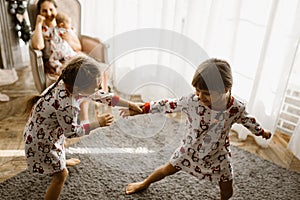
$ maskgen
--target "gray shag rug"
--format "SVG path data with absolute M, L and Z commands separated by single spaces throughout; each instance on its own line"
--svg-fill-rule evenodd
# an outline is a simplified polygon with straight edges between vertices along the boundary
M 218 184 L 207 181 L 201 181 L 183 172 L 168 177 L 159 182 L 152 184 L 147 190 L 131 195 L 125 195 L 125 188 L 128 183 L 140 181 L 156 168 L 166 162 L 178 145 L 182 137 L 183 123 L 177 122 L 162 115 L 143 115 L 124 119 L 120 119 L 111 126 L 97 129 L 77 143 L 67 149 L 67 157 L 75 157 L 80 159 L 82 163 L 69 169 L 69 176 L 66 182 L 60 199 L 65 200 L 115 200 L 124 199 L 128 200 L 135 199 L 159 200 L 180 199 L 219 199 L 219 189 Z M 296 200 L 300 199 L 300 174 L 287 170 L 231 145 L 234 174 L 234 195 L 231 199 L 248 200 L 272 200 L 277 199 Z M 0 183 L 0 196 L 2 200 L 21 199 L 32 200 L 42 199 L 46 189 L 51 180 L 50 176 L 31 175 L 27 170 L 10 179 Z

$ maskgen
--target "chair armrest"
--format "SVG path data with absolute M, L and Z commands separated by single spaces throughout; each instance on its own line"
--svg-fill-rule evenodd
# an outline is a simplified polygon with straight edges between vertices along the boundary
M 80 38 L 81 43 L 82 47 L 82 51 L 95 59 L 100 62 L 105 63 L 105 59 L 106 51 L 107 48 L 99 39 L 88 36 L 82 35 Z
M 43 59 L 43 55 L 42 51 L 33 49 L 30 44 L 29 46 L 30 58 L 31 66 L 33 77 L 35 84 L 37 90 L 41 93 L 46 87 L 46 77 L 44 69 Z

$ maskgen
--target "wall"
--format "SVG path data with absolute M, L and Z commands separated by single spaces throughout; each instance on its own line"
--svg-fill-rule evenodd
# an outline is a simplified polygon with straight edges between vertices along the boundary
M 12 17 L 8 11 L 9 2 L 5 0 L 0 0 L 0 51 L 1 60 L 0 64 L 1 64 L 0 68 L 4 69 L 19 68 L 24 67 L 29 65 L 29 57 L 28 44 L 26 44 L 22 41 L 19 38 L 15 29 L 15 25 Z

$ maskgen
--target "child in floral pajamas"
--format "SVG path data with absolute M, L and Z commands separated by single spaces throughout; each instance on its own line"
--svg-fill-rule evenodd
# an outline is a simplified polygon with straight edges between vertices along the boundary
M 176 99 L 166 99 L 144 103 L 144 113 L 169 113 L 181 111 L 187 115 L 185 130 L 185 134 L 180 145 L 175 151 L 168 162 L 157 169 L 145 179 L 141 182 L 133 183 L 129 184 L 126 188 L 126 194 L 132 194 L 148 187 L 154 182 L 158 181 L 181 170 L 190 174 L 201 180 L 205 179 L 218 182 L 220 189 L 220 196 L 222 200 L 229 199 L 233 193 L 233 172 L 230 159 L 231 157 L 230 149 L 229 134 L 231 127 L 234 123 L 240 123 L 250 130 L 254 134 L 269 140 L 271 133 L 263 129 L 259 122 L 252 116 L 247 113 L 244 103 L 231 96 L 232 81 L 232 77 L 230 65 L 225 61 L 217 59 L 209 59 L 201 64 L 196 71 L 192 83 L 195 88 L 196 92 L 192 94 Z M 126 116 L 138 114 L 134 111 L 123 109 L 120 115 Z
M 94 94 L 96 90 L 99 90 L 101 83 L 101 64 L 88 56 L 78 55 L 71 59 L 56 82 L 50 86 L 39 96 L 35 96 L 30 99 L 27 104 L 27 112 L 31 112 L 24 130 L 25 152 L 27 164 L 27 169 L 34 174 L 49 174 L 54 176 L 44 198 L 53 200 L 58 199 L 62 190 L 63 186 L 68 174 L 66 166 L 66 159 L 64 143 L 65 138 L 79 137 L 84 135 L 88 135 L 90 131 L 101 126 L 109 126 L 113 121 L 113 116 L 109 114 L 98 115 L 96 120 L 90 122 L 86 121 L 78 123 L 78 118 L 80 110 L 80 101 L 92 95 L 95 100 L 113 106 L 118 106 L 129 107 L 138 112 L 142 112 L 139 106 L 133 103 L 120 98 L 115 95 L 98 92 Z

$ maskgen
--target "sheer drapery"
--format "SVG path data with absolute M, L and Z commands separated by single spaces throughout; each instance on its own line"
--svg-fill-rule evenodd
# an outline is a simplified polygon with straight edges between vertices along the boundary
M 300 82 L 299 78 L 300 70 L 300 36 L 298 39 L 298 43 L 296 48 L 297 50 L 293 59 L 293 67 L 290 80 L 289 81 L 289 86 L 295 88 L 299 91 L 300 91 Z M 289 148 L 300 161 L 300 150 L 299 146 L 300 140 L 300 121 L 299 119 L 296 127 L 297 128 L 295 128 L 291 137 L 288 146 L 288 150 Z M 298 22 L 300 19 L 300 17 L 298 17 Z M 296 111 L 298 110 L 296 109 L 295 109 Z
M 283 1 L 272 1 L 269 7 L 268 17 L 266 25 L 264 29 L 264 34 L 261 34 L 262 38 L 261 40 L 256 40 L 256 37 L 247 42 L 251 42 L 258 46 L 257 51 L 253 51 L 252 55 L 247 55 L 247 57 L 253 57 L 252 61 L 256 62 L 251 64 L 254 65 L 258 68 L 253 73 L 249 71 L 247 76 L 251 76 L 252 78 L 249 77 L 247 85 L 250 92 L 246 94 L 250 95 L 245 98 L 248 103 L 249 112 L 257 117 L 267 129 L 274 131 L 277 121 L 282 102 L 292 67 L 293 57 L 296 50 L 297 42 L 299 35 L 299 25 L 297 24 L 299 21 L 299 1 L 291 1 L 287 2 Z M 256 137 L 256 141 L 263 146 L 267 146 L 269 142 Z M 240 138 L 244 138 L 248 135 L 247 131 L 240 131 L 239 128 L 235 126 L 240 134 Z M 243 71 L 247 73 L 247 69 L 242 69 L 240 73 Z M 237 90 L 238 95 L 243 90 Z M 261 41 L 261 45 L 256 44 Z M 245 62 L 241 60 L 240 63 Z M 267 7 L 265 9 L 266 12 Z
M 299 121 L 292 136 L 291 137 L 290 141 L 288 145 L 288 149 L 290 149 L 296 157 L 300 160 L 300 150 L 299 146 L 300 136 L 300 121 Z
M 155 0 L 81 0 L 83 7 L 82 25 L 84 33 L 88 33 L 109 42 L 114 48 L 110 49 L 109 53 L 112 59 L 109 60 L 113 70 L 112 78 L 114 86 L 121 91 L 127 93 L 141 93 L 144 100 L 149 100 L 164 97 L 173 97 L 193 91 L 190 82 L 195 68 L 206 56 L 226 59 L 231 63 L 234 79 L 233 94 L 247 102 L 250 113 L 256 116 L 265 128 L 274 131 L 281 104 L 291 68 L 291 58 L 294 54 L 299 33 L 297 22 L 299 22 L 299 0 L 282 1 L 276 0 L 231 0 L 227 1 L 219 0 L 171 0 L 167 1 Z M 135 31 L 137 42 L 139 37 L 137 30 L 142 30 L 146 28 L 156 30 L 167 30 L 176 34 L 169 34 L 171 44 L 180 46 L 175 39 L 179 34 L 191 40 L 205 51 L 198 60 L 189 59 L 179 53 L 198 53 L 190 51 L 198 48 L 182 44 L 182 52 L 176 52 L 172 45 L 162 48 L 163 40 L 159 40 L 156 48 L 142 48 L 142 46 L 136 45 L 121 54 L 116 54 L 118 36 L 123 35 L 131 31 Z M 245 138 L 248 134 L 247 130 L 235 125 L 234 129 L 239 130 L 239 138 Z M 267 146 L 269 142 L 256 137 L 257 142 L 263 146 Z M 181 38 L 181 43 L 187 40 Z M 129 41 L 128 45 L 136 41 Z

